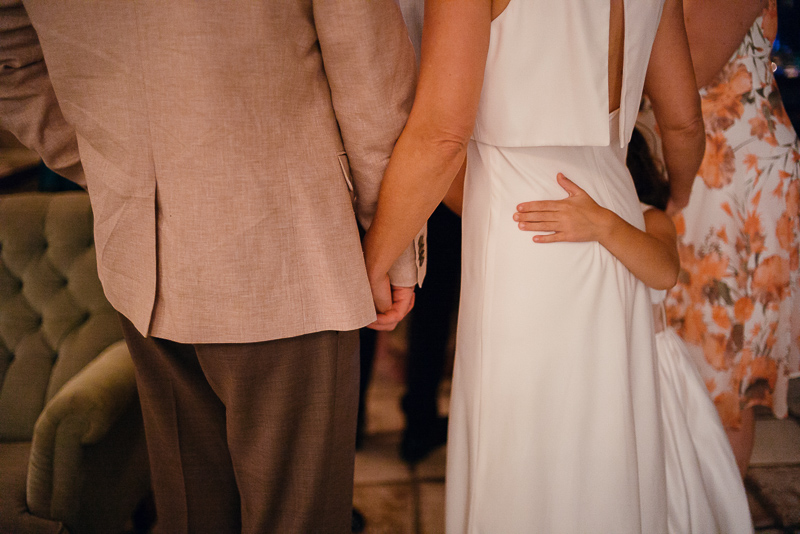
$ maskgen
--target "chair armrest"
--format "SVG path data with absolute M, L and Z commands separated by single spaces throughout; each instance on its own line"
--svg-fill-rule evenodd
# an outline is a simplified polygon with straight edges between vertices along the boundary
M 51 518 L 68 516 L 79 508 L 78 501 L 85 474 L 81 471 L 83 446 L 98 442 L 136 397 L 136 385 L 132 360 L 124 341 L 119 341 L 108 347 L 89 364 L 65 384 L 47 404 L 35 424 L 28 469 L 27 488 L 28 507 L 34 515 Z

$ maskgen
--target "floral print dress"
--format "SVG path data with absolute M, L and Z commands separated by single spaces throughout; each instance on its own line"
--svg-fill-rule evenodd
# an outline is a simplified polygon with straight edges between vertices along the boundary
M 776 1 L 772 0 L 749 31 L 741 45 L 713 83 L 701 91 L 707 148 L 687 208 L 676 216 L 682 269 L 677 286 L 670 292 L 666 304 L 668 319 L 689 347 L 717 407 L 724 426 L 739 429 L 741 410 L 757 405 L 770 406 L 777 417 L 786 416 L 788 377 L 798 371 L 798 346 L 800 342 L 800 299 L 798 283 L 800 223 L 800 145 L 784 108 L 773 75 L 770 53 L 777 29 Z

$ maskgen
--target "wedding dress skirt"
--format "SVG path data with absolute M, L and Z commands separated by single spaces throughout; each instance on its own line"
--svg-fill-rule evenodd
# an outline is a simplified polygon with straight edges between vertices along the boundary
M 596 200 L 642 230 L 643 216 L 625 161 L 625 148 L 619 148 L 617 112 L 609 116 L 610 147 L 538 147 L 506 148 L 470 141 L 464 203 L 462 291 L 451 404 L 446 486 L 446 525 L 448 533 L 634 533 L 657 534 L 667 532 L 667 504 L 663 442 L 651 304 L 648 289 L 597 242 L 533 244 L 531 232 L 520 231 L 512 217 L 518 202 L 566 197 L 555 178 L 561 171 Z
M 661 385 L 662 405 L 666 450 L 666 465 L 669 511 L 669 534 L 703 534 L 707 533 L 752 534 L 753 528 L 745 491 L 734 456 L 718 415 L 702 379 L 683 342 L 672 328 L 667 328 L 656 336 Z

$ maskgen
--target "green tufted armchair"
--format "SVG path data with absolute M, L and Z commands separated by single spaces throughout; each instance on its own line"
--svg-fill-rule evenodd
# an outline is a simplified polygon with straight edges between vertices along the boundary
M 132 361 L 123 340 L 117 314 L 105 298 L 97 275 L 90 204 L 85 192 L 53 194 L 22 194 L 0 197 L 0 532 L 27 533 L 69 532 L 76 533 L 120 533 L 138 503 L 149 493 L 149 471 Z

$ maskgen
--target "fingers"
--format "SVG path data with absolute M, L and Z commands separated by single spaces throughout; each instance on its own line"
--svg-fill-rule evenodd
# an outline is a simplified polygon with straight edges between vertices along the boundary
M 377 313 L 376 321 L 368 325 L 369 328 L 380 331 L 389 331 L 393 330 L 406 314 L 393 306 L 382 313 Z
M 574 196 L 579 195 L 585 193 L 583 189 L 578 186 L 564 175 L 564 174 L 558 172 L 557 180 L 559 184 L 570 196 Z
M 399 322 L 396 314 L 390 313 L 385 314 L 378 314 L 376 321 L 366 326 L 369 328 L 378 331 L 390 331 L 394 330 Z
M 562 230 L 563 230 L 563 224 L 556 221 L 541 221 L 537 222 L 521 222 L 517 224 L 519 228 L 524 231 L 556 232 Z
M 537 235 L 532 238 L 535 243 L 545 243 L 568 242 L 572 241 L 568 237 L 564 232 L 556 232 L 551 234 L 545 235 Z
M 566 198 L 561 200 L 554 200 L 532 201 L 520 203 L 516 208 L 518 213 L 537 212 L 557 212 L 564 208 Z M 584 190 L 578 186 L 562 173 L 558 173 L 557 177 L 557 181 L 562 188 L 571 196 L 586 194 Z
M 379 313 L 385 312 L 391 309 L 393 304 L 392 291 L 389 280 L 388 275 L 384 275 L 380 280 L 371 280 L 370 283 L 372 294 L 375 305 L 376 312 Z
M 563 216 L 560 212 L 545 212 L 533 211 L 531 212 L 514 213 L 513 219 L 518 222 L 553 222 L 562 220 Z
M 563 200 L 546 200 L 544 201 L 530 201 L 519 204 L 516 208 L 517 212 L 521 213 L 530 212 L 555 212 L 560 210 L 563 204 Z
M 392 302 L 390 308 L 383 312 L 377 314 L 377 318 L 375 322 L 371 323 L 368 327 L 375 330 L 384 331 L 392 331 L 413 307 L 415 300 L 414 287 L 405 287 L 391 286 L 391 294 Z
M 393 303 L 392 308 L 401 314 L 401 320 L 413 307 L 415 298 L 414 287 L 406 287 L 392 286 L 392 295 Z
M 384 313 L 388 311 L 392 308 L 391 294 L 390 291 L 379 291 L 377 292 L 373 291 L 373 299 L 375 303 L 376 313 Z

